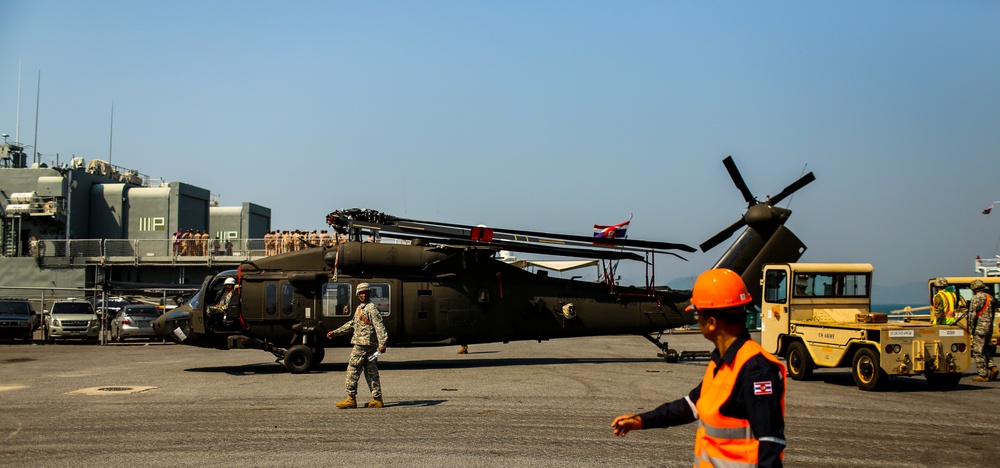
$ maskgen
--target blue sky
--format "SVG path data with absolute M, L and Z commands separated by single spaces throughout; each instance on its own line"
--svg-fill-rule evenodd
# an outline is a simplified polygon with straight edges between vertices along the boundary
M 1000 195 L 1000 2 L 722 2 L 666 1 L 430 2 L 91 1 L 6 0 L 0 7 L 0 131 L 33 145 L 37 81 L 41 73 L 37 150 L 48 161 L 78 156 L 107 159 L 145 174 L 208 188 L 225 206 L 251 201 L 271 208 L 273 228 L 322 229 L 326 213 L 339 208 L 365 207 L 414 218 L 588 235 L 594 223 L 615 224 L 633 215 L 630 237 L 697 245 L 740 217 L 746 205 L 720 161 L 732 154 L 751 190 L 761 200 L 811 170 L 818 180 L 785 202 L 794 212 L 788 225 L 809 247 L 802 261 L 874 263 L 877 284 L 898 285 L 941 275 L 971 275 L 974 256 L 996 256 L 1000 232 L 1000 208 L 990 217 L 979 213 Z M 722 245 L 709 252 L 657 259 L 657 283 L 696 275 L 723 254 Z M 21 64 L 20 125 L 17 116 L 19 60 Z M 110 138 L 111 103 L 114 107 L 114 139 Z

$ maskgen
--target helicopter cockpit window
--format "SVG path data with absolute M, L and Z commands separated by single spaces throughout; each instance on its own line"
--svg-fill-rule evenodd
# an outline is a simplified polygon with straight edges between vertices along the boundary
M 768 270 L 766 273 L 765 284 L 764 301 L 771 303 L 785 303 L 787 300 L 787 285 L 786 287 L 787 273 L 783 270 Z
M 217 281 L 209 287 L 206 291 L 206 304 L 210 305 L 215 304 L 218 300 L 224 287 L 224 281 Z
M 352 313 L 351 308 L 351 285 L 346 283 L 328 283 L 323 285 L 322 292 L 322 298 L 323 316 L 329 317 L 336 316 L 348 316 Z
M 202 293 L 198 292 L 193 295 L 187 300 L 187 304 L 194 309 L 197 309 L 201 307 L 201 294 Z

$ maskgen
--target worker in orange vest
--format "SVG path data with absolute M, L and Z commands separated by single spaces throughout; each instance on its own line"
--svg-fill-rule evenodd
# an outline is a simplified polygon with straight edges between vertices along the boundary
M 786 371 L 784 365 L 752 339 L 746 327 L 747 315 L 746 306 L 752 299 L 739 275 L 729 269 L 713 269 L 702 274 L 696 280 L 688 310 L 697 312 L 699 328 L 704 337 L 716 345 L 701 383 L 685 397 L 640 414 L 623 414 L 611 423 L 615 435 L 624 436 L 631 430 L 672 427 L 699 421 L 695 442 L 694 466 L 781 467 L 786 443 L 784 433 L 784 400 Z

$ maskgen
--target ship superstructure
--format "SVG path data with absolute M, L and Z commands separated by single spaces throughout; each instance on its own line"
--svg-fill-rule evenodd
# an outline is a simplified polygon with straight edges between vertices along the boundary
M 97 159 L 72 158 L 68 164 L 28 163 L 23 145 L 4 142 L 0 147 L 0 278 L 2 287 L 97 288 L 114 283 L 151 284 L 199 284 L 205 276 L 236 267 L 240 262 L 266 254 L 262 238 L 270 229 L 271 209 L 245 202 L 238 206 L 216 206 L 209 190 L 182 182 L 167 182 Z M 175 239 L 184 233 L 200 234 L 201 238 Z

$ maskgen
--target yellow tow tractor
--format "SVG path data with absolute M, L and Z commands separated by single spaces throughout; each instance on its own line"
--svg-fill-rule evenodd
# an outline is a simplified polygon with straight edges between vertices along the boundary
M 929 320 L 903 316 L 891 322 L 888 314 L 871 311 L 871 285 L 873 266 L 869 264 L 786 263 L 766 265 L 763 270 L 761 317 L 761 345 L 771 353 L 785 357 L 789 376 L 796 380 L 808 379 L 816 367 L 840 368 L 851 367 L 855 384 L 863 391 L 877 390 L 892 376 L 907 376 L 924 375 L 932 388 L 943 390 L 955 388 L 970 363 L 969 337 L 964 328 L 957 325 L 932 325 Z

